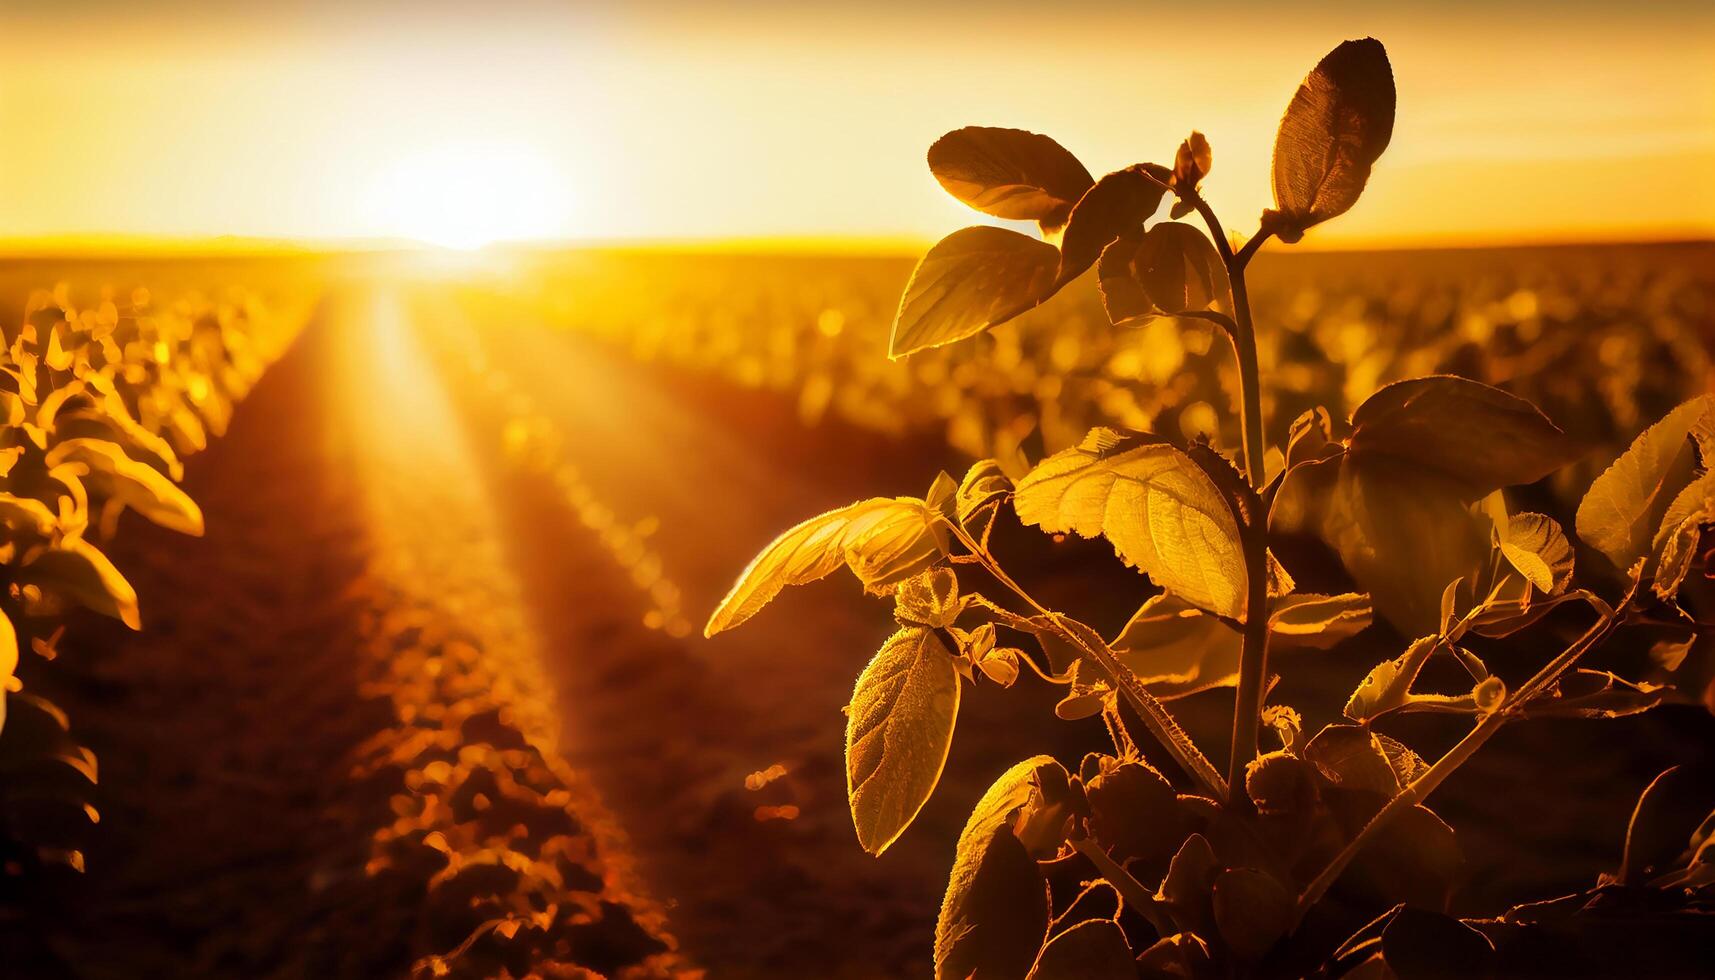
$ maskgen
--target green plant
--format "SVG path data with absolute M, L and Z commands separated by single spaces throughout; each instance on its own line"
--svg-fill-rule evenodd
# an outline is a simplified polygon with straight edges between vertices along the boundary
M 1181 143 L 1172 167 L 1139 163 L 1097 179 L 1050 138 L 1011 129 L 965 128 L 929 149 L 930 168 L 948 192 L 993 217 L 1038 221 L 1043 239 L 985 225 L 953 233 L 929 251 L 906 286 L 891 340 L 892 357 L 966 339 L 1038 305 L 1093 266 L 1116 328 L 1168 316 L 1212 321 L 1236 352 L 1242 454 L 1236 464 L 1203 438 L 1180 445 L 1155 434 L 1095 428 L 1081 444 L 1028 466 L 984 459 L 958 483 L 943 472 L 923 497 L 873 498 L 813 518 L 783 534 L 751 563 L 706 625 L 709 636 L 744 622 L 786 586 L 816 580 L 846 564 L 869 592 L 892 595 L 898 628 L 859 677 L 847 715 L 848 797 L 860 845 L 879 855 L 906 829 L 934 789 L 948 753 L 964 683 L 1012 684 L 1024 668 L 1069 689 L 1056 714 L 1105 719 L 1113 750 L 1088 755 L 1073 769 L 1043 755 L 1016 764 L 981 798 L 963 833 L 936 932 L 938 977 L 1108 977 L 1409 971 L 1423 957 L 1445 964 L 1468 952 L 1487 970 L 1511 934 L 1443 917 L 1460 857 L 1454 832 L 1424 800 L 1506 723 L 1540 715 L 1611 717 L 1709 693 L 1685 684 L 1688 638 L 1661 651 L 1658 677 L 1629 680 L 1579 664 L 1622 626 L 1667 623 L 1689 638 L 1702 630 L 1709 557 L 1703 534 L 1715 521 L 1715 399 L 1689 401 L 1646 432 L 1590 488 L 1577 512 L 1576 535 L 1593 556 L 1574 583 L 1575 542 L 1550 516 L 1511 509 L 1503 490 L 1540 481 L 1579 455 L 1571 440 L 1532 404 L 1496 388 L 1446 375 L 1383 386 L 1342 421 L 1319 409 L 1298 417 L 1271 473 L 1263 426 L 1263 379 L 1245 281 L 1246 266 L 1269 237 L 1288 243 L 1354 205 L 1393 132 L 1394 84 L 1383 45 L 1371 39 L 1343 43 L 1318 64 L 1291 99 L 1274 143 L 1274 207 L 1251 238 L 1235 248 L 1199 191 L 1213 158 L 1200 133 Z M 1024 526 L 1103 539 L 1159 589 L 1114 639 L 1033 597 L 991 549 L 992 532 L 1009 508 Z M 1271 701 L 1271 655 L 1331 646 L 1367 627 L 1376 616 L 1413 641 L 1362 679 L 1339 720 L 1310 732 L 1293 706 Z M 1656 886 L 1681 906 L 1706 899 L 1712 879 L 1707 820 L 1646 873 L 1622 868 L 1619 879 Z M 1224 685 L 1235 688 L 1229 755 L 1220 766 L 1187 736 L 1169 704 L 1175 697 Z M 1373 724 L 1410 711 L 1468 716 L 1469 733 L 1432 763 Z M 1299 589 L 1281 555 L 1305 540 L 1335 557 L 1352 591 L 1323 595 Z M 1539 620 L 1579 615 L 1595 618 L 1571 644 L 1545 658 Z M 1532 665 L 1523 676 L 1491 670 L 1469 641 L 1520 636 L 1506 663 Z M 1469 682 L 1431 691 L 1429 664 L 1461 667 Z M 1179 769 L 1172 780 L 1144 758 L 1157 744 Z M 1170 194 L 1174 219 L 1197 213 L 1209 229 L 1152 216 Z

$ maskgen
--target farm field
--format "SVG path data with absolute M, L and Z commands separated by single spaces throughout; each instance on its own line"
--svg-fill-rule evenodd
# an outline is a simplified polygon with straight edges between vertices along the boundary
M 50 648 L 23 649 L 0 747 L 1 772 L 44 773 L 45 815 L 23 782 L 0 783 L 7 874 L 0 881 L 0 945 L 19 976 L 588 975 L 889 977 L 925 973 L 956 844 L 976 801 L 1008 765 L 1039 751 L 1071 764 L 1109 739 L 1101 717 L 1054 718 L 1063 690 L 1025 670 L 1014 688 L 972 686 L 934 798 L 880 858 L 855 846 L 843 756 L 852 679 L 895 627 L 848 582 L 811 584 L 738 631 L 704 639 L 704 625 L 749 559 L 786 527 L 859 498 L 914 494 L 984 458 L 1035 464 L 1106 424 L 1239 451 L 1238 378 L 1226 339 L 1209 321 L 1164 317 L 1114 328 L 1093 285 L 1079 286 L 971 342 L 889 362 L 888 333 L 914 257 L 520 248 L 486 253 L 307 254 L 244 259 L 0 261 L 0 330 L 113 338 L 110 378 L 148 378 L 128 408 L 135 424 L 171 446 L 203 534 L 185 537 L 185 507 L 149 476 L 150 499 L 97 489 L 88 531 L 134 590 L 135 632 L 108 609 L 60 610 Z M 1388 383 L 1455 374 L 1529 399 L 1577 445 L 1571 463 L 1512 499 L 1571 528 L 1583 492 L 1647 425 L 1715 385 L 1715 243 L 1257 255 L 1250 281 L 1268 395 L 1261 408 L 1274 473 L 1299 415 L 1320 404 L 1341 420 Z M 1677 681 L 1692 696 L 1627 718 L 1527 721 L 1505 729 L 1435 794 L 1435 812 L 1458 832 L 1463 858 L 1448 910 L 1473 919 L 1588 887 L 1617 866 L 1636 797 L 1666 767 L 1715 768 L 1714 684 L 1701 631 Z M 1155 590 L 1100 540 L 1037 534 L 1013 521 L 993 531 L 1037 598 L 1112 637 Z M 1311 730 L 1338 719 L 1354 686 L 1414 638 L 1380 621 L 1324 650 L 1293 650 L 1281 691 Z M 1226 685 L 1171 701 L 1195 744 L 1224 747 L 1233 693 Z M 1498 673 L 1563 646 L 1583 625 L 1556 613 L 1491 660 Z M 1422 713 L 1381 726 L 1408 743 L 1446 749 L 1463 730 L 1460 717 Z M 1588 663 L 1629 677 L 1650 669 L 1652 636 L 1623 637 Z M 1301 581 L 1350 588 L 1325 554 L 1282 554 Z M 235 362 L 245 380 L 211 408 L 207 385 Z M 1174 762 L 1151 745 L 1142 753 L 1166 772 Z

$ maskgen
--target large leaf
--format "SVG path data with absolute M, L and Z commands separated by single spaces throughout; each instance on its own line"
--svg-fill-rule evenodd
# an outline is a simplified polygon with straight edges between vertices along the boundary
M 1116 922 L 1108 919 L 1092 919 L 1077 924 L 1056 936 L 1047 944 L 1029 975 L 1029 980 L 1134 980 L 1138 975 L 1134 958 L 1123 932 Z
M 892 635 L 859 677 L 847 715 L 846 756 L 848 798 L 859 842 L 867 852 L 879 855 L 906 829 L 929 797 L 940 776 L 950 746 L 960 698 L 959 679 L 951 653 L 932 629 L 911 626 Z
M 1061 261 L 1058 278 L 1061 283 L 1068 282 L 1095 263 L 1106 247 L 1124 234 L 1141 228 L 1144 221 L 1156 211 L 1168 188 L 1140 165 L 1105 175 L 1081 198 L 1072 212 L 1061 240 Z
M 1046 459 L 1016 485 L 1014 504 L 1019 520 L 1051 532 L 1074 532 L 1085 537 L 1106 536 L 1120 557 L 1187 602 L 1217 614 L 1243 620 L 1247 580 L 1239 527 L 1231 508 L 1213 480 L 1186 453 L 1153 436 L 1097 428 L 1080 445 Z
M 1399 382 L 1384 387 L 1364 401 L 1353 414 L 1349 451 L 1356 457 L 1387 456 L 1439 474 L 1464 486 L 1473 500 L 1502 487 L 1535 482 L 1571 460 L 1575 453 L 1566 435 L 1532 404 L 1497 388 L 1454 376 L 1433 376 Z
M 919 263 L 906 287 L 892 330 L 888 356 L 894 358 L 965 339 L 1012 318 L 1044 301 L 1054 291 L 1060 262 L 1060 250 L 1044 242 L 1010 230 L 977 225 L 957 231 L 938 242 Z
M 1645 555 L 1672 501 L 1693 478 L 1697 461 L 1694 441 L 1688 436 L 1715 404 L 1715 396 L 1705 395 L 1682 404 L 1636 438 L 1628 449 L 1595 480 L 1578 507 L 1575 525 L 1579 538 L 1605 555 L 1620 570 L 1628 569 Z
M 929 148 L 928 162 L 933 175 L 950 194 L 979 211 L 1005 219 L 1039 221 L 1048 231 L 1063 225 L 1074 206 L 1094 181 L 1080 161 L 1050 137 L 1016 129 L 988 127 L 966 127 L 946 134 Z
M 46 464 L 52 468 L 68 462 L 80 464 L 88 469 L 90 486 L 104 496 L 130 507 L 161 527 L 200 537 L 204 530 L 203 516 L 197 504 L 176 484 L 160 471 L 125 454 L 121 448 L 108 441 L 90 438 L 71 438 L 56 444 L 46 455 Z
M 1230 305 L 1229 280 L 1218 251 L 1203 233 L 1191 225 L 1178 222 L 1162 222 L 1140 236 L 1122 237 L 1102 253 L 1098 276 L 1106 310 L 1114 324 L 1134 323 L 1156 317 L 1225 308 Z
M 1037 756 L 1014 765 L 989 788 L 972 812 L 962 833 L 936 928 L 935 957 L 936 977 L 963 980 L 970 977 L 1022 978 L 1030 968 L 1048 929 L 1047 887 L 1035 863 L 1011 827 L 1016 814 L 1032 796 L 1031 776 L 1041 766 L 1055 763 L 1049 756 Z
M 1221 620 L 1191 606 L 1168 592 L 1148 599 L 1131 618 L 1111 646 L 1116 656 L 1159 696 L 1176 696 L 1235 683 L 1242 644 L 1240 633 Z
M 1243 638 L 1228 622 L 1198 610 L 1169 592 L 1146 599 L 1110 646 L 1114 653 L 1157 697 L 1174 698 L 1237 683 Z M 1354 593 L 1334 596 L 1295 593 L 1270 601 L 1270 651 L 1283 652 L 1295 647 L 1327 649 L 1367 627 L 1372 619 L 1369 596 Z
M 743 623 L 773 599 L 785 586 L 808 583 L 824 577 L 845 562 L 869 589 L 882 592 L 919 572 L 941 553 L 942 540 L 938 514 L 918 498 L 871 498 L 809 519 L 782 534 L 751 562 L 713 613 L 704 630 L 708 637 Z
M 1392 457 L 1361 459 L 1346 455 L 1298 466 L 1281 482 L 1271 515 L 1271 525 L 1284 532 L 1313 531 L 1334 549 L 1353 578 L 1370 594 L 1375 610 L 1407 636 L 1427 635 L 1438 631 L 1442 596 L 1451 581 L 1474 577 L 1492 557 L 1492 524 L 1486 515 L 1468 505 L 1469 487 Z
M 1298 88 L 1281 121 L 1273 151 L 1273 188 L 1278 214 L 1271 217 L 1275 232 L 1286 242 L 1296 241 L 1305 229 L 1349 210 L 1361 194 L 1373 165 L 1391 140 L 1396 98 L 1391 68 L 1383 44 L 1372 38 L 1344 42 L 1320 61 Z

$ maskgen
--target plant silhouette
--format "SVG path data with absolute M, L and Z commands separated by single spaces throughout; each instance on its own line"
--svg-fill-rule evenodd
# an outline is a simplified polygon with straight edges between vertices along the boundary
M 1605 908 L 1689 909 L 1715 887 L 1714 821 L 1680 827 L 1662 799 L 1692 790 L 1664 774 L 1637 805 L 1620 868 L 1588 893 L 1473 924 L 1445 915 L 1461 854 L 1454 830 L 1426 805 L 1430 795 L 1506 724 L 1529 717 L 1611 718 L 1710 694 L 1680 681 L 1690 639 L 1669 643 L 1655 676 L 1630 678 L 1582 666 L 1584 657 L 1623 628 L 1675 623 L 1690 637 L 1709 586 L 1707 531 L 1715 521 L 1715 400 L 1706 395 L 1683 404 L 1641 435 L 1587 490 L 1572 529 L 1510 504 L 1505 490 L 1538 482 L 1577 459 L 1580 449 L 1535 405 L 1497 388 L 1454 376 L 1419 377 L 1380 388 L 1345 419 L 1318 407 L 1297 418 L 1272 467 L 1262 424 L 1263 384 L 1245 268 L 1269 238 L 1290 244 L 1356 205 L 1393 132 L 1396 91 L 1384 46 L 1370 38 L 1342 43 L 1313 68 L 1288 103 L 1273 148 L 1274 203 L 1250 238 L 1235 246 L 1200 191 L 1214 156 L 1199 132 L 1180 143 L 1171 166 L 1140 162 L 1097 178 L 1048 136 L 979 126 L 950 132 L 929 149 L 929 167 L 947 192 L 991 217 L 1038 222 L 1041 238 L 984 225 L 951 233 L 921 259 L 901 299 L 888 354 L 896 358 L 971 338 L 1040 304 L 1093 267 L 1116 330 L 1170 317 L 1215 323 L 1236 352 L 1242 454 L 1234 461 L 1205 441 L 1095 427 L 1080 444 L 1028 465 L 985 458 L 957 481 L 942 472 L 922 497 L 872 498 L 812 518 L 784 533 L 748 566 L 707 623 L 709 636 L 748 620 L 783 589 L 849 567 L 869 593 L 893 597 L 897 629 L 858 678 L 847 716 L 848 801 L 860 846 L 879 855 L 905 832 L 934 789 L 948 755 L 965 683 L 1011 686 L 1025 669 L 1065 689 L 1058 716 L 1103 718 L 1113 746 L 1071 766 L 1045 755 L 1020 761 L 991 785 L 964 827 L 936 929 L 937 977 L 1223 977 L 1237 974 L 1407 976 L 1495 971 L 1543 931 L 1603 930 Z M 1049 534 L 1102 538 L 1159 589 L 1113 639 L 1031 595 L 989 547 L 996 523 L 1014 520 Z M 1412 641 L 1363 677 L 1338 721 L 1311 732 L 1294 706 L 1271 699 L 1274 677 L 1298 651 L 1328 648 L 1380 618 Z M 1226 759 L 1210 759 L 1174 717 L 1173 698 L 1221 686 L 1235 690 Z M 1287 538 L 1311 538 L 1335 556 L 1358 590 L 1328 595 L 1301 590 L 1276 551 Z M 1466 734 L 1435 759 L 1374 729 L 1376 719 L 1416 711 L 1468 718 Z M 1571 644 L 1547 652 L 1531 627 L 1554 612 L 1586 623 Z M 1508 662 L 1530 664 L 1511 684 L 1471 649 L 1471 640 L 1511 638 Z M 1158 771 L 1139 748 L 1155 742 L 1179 771 Z M 1448 664 L 1466 680 L 1431 685 Z M 1578 541 L 1592 557 L 1573 568 Z M 1171 196 L 1171 219 L 1153 218 Z

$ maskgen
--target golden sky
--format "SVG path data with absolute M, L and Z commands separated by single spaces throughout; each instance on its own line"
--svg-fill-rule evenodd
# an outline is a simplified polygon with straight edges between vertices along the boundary
M 234 5 L 175 0 L 5 0 L 0 15 L 0 239 L 77 235 L 242 236 L 309 239 L 407 237 L 470 245 L 497 238 L 661 240 L 744 238 L 932 239 L 978 218 L 942 193 L 924 166 L 924 151 L 939 134 L 964 124 L 1009 125 L 1052 134 L 1098 174 L 1141 160 L 1165 161 L 1193 126 L 1208 134 L 1216 161 L 1205 191 L 1230 227 L 1247 233 L 1269 200 L 1268 155 L 1277 119 L 1299 78 L 1340 39 L 1374 34 L 1388 46 L 1400 91 L 1396 135 L 1353 212 L 1311 232 L 1306 244 L 1325 246 L 1715 236 L 1715 4 L 1630 2 L 1244 3 L 808 2 L 570 4 L 380 0 Z

